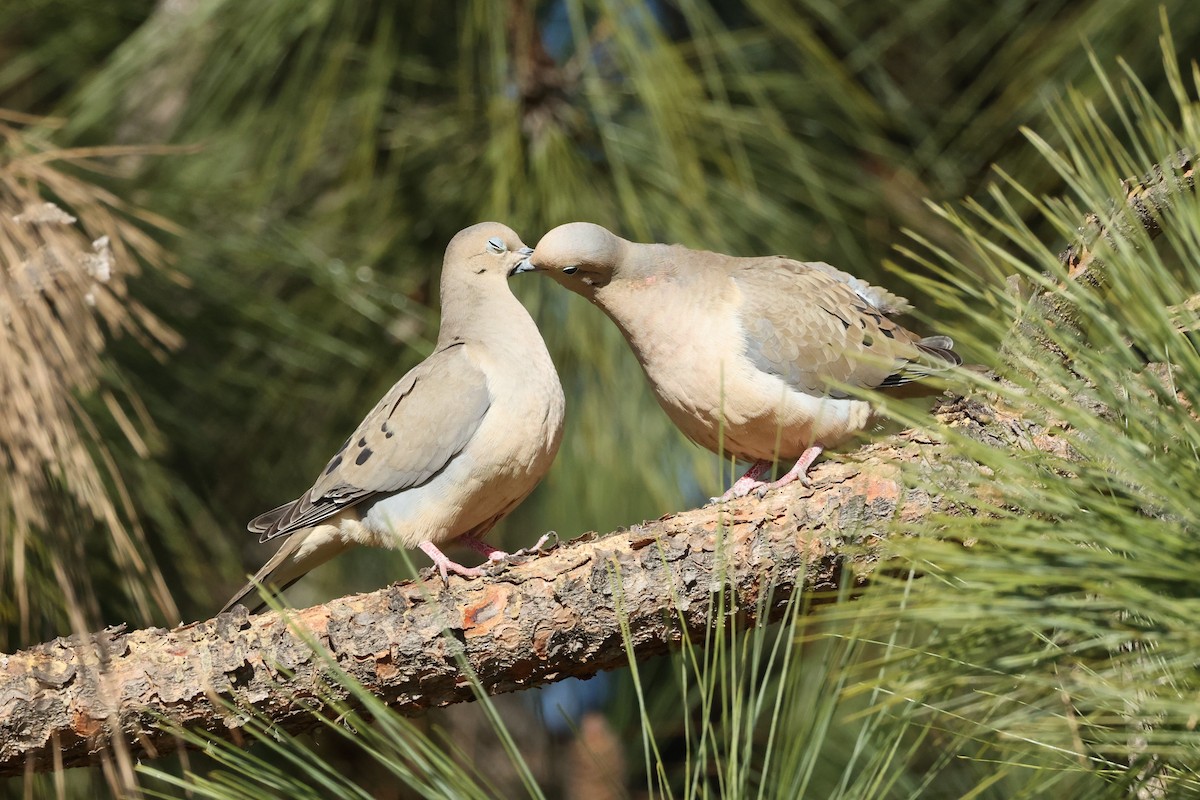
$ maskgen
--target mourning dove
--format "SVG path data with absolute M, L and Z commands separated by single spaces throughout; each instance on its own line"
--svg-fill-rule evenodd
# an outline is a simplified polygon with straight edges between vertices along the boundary
M 535 324 L 507 286 L 507 278 L 530 252 L 511 229 L 497 223 L 481 223 L 457 233 L 446 248 L 441 279 L 441 327 L 433 353 L 401 378 L 366 417 L 322 471 L 312 488 L 299 498 L 253 519 L 247 527 L 264 542 L 283 536 L 290 537 L 260 571 L 226 605 L 224 611 L 255 593 L 257 584 L 271 583 L 283 590 L 314 567 L 356 544 L 400 548 L 419 547 L 431 558 L 445 580 L 448 571 L 469 577 L 484 573 L 449 560 L 437 546 L 457 538 L 495 560 L 506 556 L 480 539 L 531 492 L 551 465 L 561 440 L 564 400 L 559 379 Z
M 845 387 L 892 388 L 962 362 L 946 336 L 919 337 L 888 318 L 910 308 L 905 300 L 823 263 L 803 263 L 780 256 L 741 258 L 677 246 L 628 242 L 598 225 L 576 221 L 548 231 L 518 272 L 539 270 L 601 308 L 620 328 L 643 368 L 658 402 L 687 437 L 709 449 L 755 463 L 720 500 L 805 480 L 808 469 L 824 448 L 835 446 L 871 423 L 874 412 L 870 403 L 849 396 Z M 776 459 L 797 460 L 790 471 L 773 484 L 757 480 Z

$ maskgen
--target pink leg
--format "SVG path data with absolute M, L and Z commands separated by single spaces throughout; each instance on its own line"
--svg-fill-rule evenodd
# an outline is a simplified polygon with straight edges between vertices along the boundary
M 480 539 L 474 538 L 470 536 L 464 536 L 459 541 L 464 544 L 482 554 L 490 561 L 502 561 L 507 558 L 510 554 L 496 548 Z
M 549 541 L 554 540 L 557 547 L 558 536 L 557 532 L 551 531 L 542 535 L 533 546 L 521 549 L 510 554 L 498 549 L 483 541 L 472 537 L 464 537 L 458 541 L 484 554 L 491 562 L 500 562 L 513 556 L 522 556 L 539 554 Z
M 430 541 L 420 542 L 418 547 L 429 556 L 438 570 L 444 582 L 448 582 L 448 573 L 452 572 L 465 577 L 480 577 L 486 574 L 484 570 L 478 567 L 465 567 L 451 560 L 446 556 Z
M 771 466 L 769 461 L 758 461 L 753 464 L 742 477 L 733 484 L 728 491 L 718 498 L 713 498 L 712 502 L 725 502 L 731 499 L 743 497 L 753 490 L 767 484 L 757 479 Z
M 760 498 L 772 489 L 783 487 L 799 479 L 805 486 L 809 485 L 807 474 L 808 470 L 816 459 L 823 453 L 823 447 L 819 445 L 813 445 L 806 450 L 791 469 L 784 476 L 773 482 L 762 484 L 759 493 Z
M 541 536 L 533 546 L 516 551 L 513 555 L 536 555 L 540 554 L 549 541 L 553 540 L 554 542 L 552 549 L 558 545 L 558 535 L 556 531 L 549 531 Z

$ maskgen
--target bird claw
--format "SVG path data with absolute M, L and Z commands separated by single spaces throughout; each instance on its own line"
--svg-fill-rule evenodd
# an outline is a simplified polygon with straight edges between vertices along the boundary
M 710 498 L 710 503 L 725 502 L 743 497 L 760 488 L 769 484 L 757 479 L 770 468 L 770 463 L 765 461 L 756 461 L 739 479 L 735 481 L 725 493 L 719 497 Z
M 769 462 L 763 461 L 755 462 L 747 472 L 733 484 L 727 492 L 718 498 L 710 498 L 710 503 L 723 502 L 745 496 L 752 493 L 760 500 L 773 489 L 780 488 L 796 481 L 808 488 L 812 488 L 812 483 L 807 474 L 813 462 L 823 451 L 823 446 L 813 445 L 806 450 L 787 474 L 775 481 L 759 481 L 758 479 L 770 466 Z
M 512 556 L 534 556 L 541 555 L 558 547 L 561 542 L 559 535 L 556 531 L 548 531 L 539 538 L 531 547 L 523 548 L 513 553 Z M 552 542 L 548 545 L 547 546 L 547 542 Z
M 503 573 L 509 567 L 508 557 L 507 553 L 505 558 L 494 560 L 490 559 L 483 564 L 480 568 L 488 577 L 494 577 Z
M 509 553 L 497 551 L 491 554 L 483 569 L 487 575 L 492 576 L 498 575 L 519 559 L 539 556 L 558 547 L 560 543 L 560 538 L 556 531 L 550 531 L 541 536 L 532 546 Z
M 756 481 L 739 485 L 740 480 L 732 486 L 723 495 L 709 498 L 709 503 L 713 504 L 726 502 L 735 499 L 739 499 L 755 492 L 764 491 L 771 485 L 768 483 Z
M 439 578 L 444 588 L 449 589 L 449 572 L 437 565 L 432 565 L 419 571 L 418 578 L 421 581 L 426 581 Z
M 479 567 L 467 567 L 451 560 L 447 557 L 431 542 L 421 542 L 419 548 L 429 556 L 441 578 L 444 586 L 449 587 L 449 573 L 453 573 L 466 578 L 482 577 L 487 573 Z
M 466 567 L 450 561 L 449 567 L 441 565 L 436 565 L 444 586 L 449 587 L 449 572 L 468 579 L 479 577 L 483 577 L 489 574 L 486 570 L 481 567 Z
M 771 490 L 784 487 L 793 483 L 798 483 L 807 488 L 811 489 L 813 485 L 811 478 L 806 474 L 788 477 L 788 475 L 776 481 L 762 484 L 754 490 L 754 494 L 760 500 L 764 498 Z

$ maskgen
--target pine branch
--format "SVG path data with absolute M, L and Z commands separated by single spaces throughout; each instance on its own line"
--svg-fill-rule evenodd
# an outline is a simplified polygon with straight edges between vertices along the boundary
M 1105 220 L 1093 213 L 1088 215 L 1079 230 L 1079 239 L 1059 254 L 1058 260 L 1066 269 L 1069 282 L 1100 290 L 1106 283 L 1106 264 L 1096 255 L 1096 244 L 1102 241 L 1110 243 L 1129 239 L 1134 219 L 1152 240 L 1161 234 L 1164 215 L 1172 209 L 1181 194 L 1195 192 L 1195 166 L 1192 154 L 1182 149 L 1140 179 L 1129 179 L 1122 182 L 1122 197 L 1112 203 Z M 1001 349 L 1001 357 L 1012 362 L 1011 354 L 1031 343 L 1067 363 L 1071 356 L 1045 335 L 1046 323 L 1069 334 L 1075 339 L 1082 339 L 1075 309 L 1063 285 L 1032 297 L 1024 315 L 1014 327 L 1013 334 Z
M 751 622 L 775 619 L 796 591 L 815 603 L 834 594 L 846 583 L 862 585 L 886 554 L 887 541 L 917 526 L 932 513 L 970 517 L 973 510 L 952 505 L 978 467 L 929 435 L 909 430 L 863 447 L 840 462 L 827 461 L 813 469 L 811 488 L 797 484 L 769 495 L 672 515 L 603 536 L 590 534 L 491 578 L 409 582 L 294 612 L 293 623 L 309 633 L 345 671 L 402 714 L 472 699 L 472 689 L 461 665 L 465 663 L 488 693 L 503 693 L 621 666 L 628 660 L 621 627 L 631 632 L 633 655 L 639 659 L 665 652 L 685 638 L 701 642 L 709 626 L 715 592 L 725 585 L 738 613 Z M 159 729 L 161 720 L 241 741 L 242 710 L 254 709 L 285 730 L 300 732 L 318 725 L 309 710 L 316 697 L 354 701 L 323 678 L 324 662 L 276 612 L 250 617 L 240 610 L 172 630 L 104 631 L 89 637 L 59 639 L 4 657 L 0 681 L 0 775 L 101 763 L 118 742 L 132 755 L 146 760 L 173 751 L 179 742 Z M 935 413 L 939 421 L 995 446 L 1039 449 L 1062 456 L 1071 453 L 1066 438 L 983 399 L 945 401 Z M 1154 207 L 1138 217 L 1153 235 L 1171 201 L 1170 195 L 1130 190 L 1126 201 Z M 1097 262 L 1083 257 L 1092 240 L 1085 236 L 1083 249 L 1064 253 L 1078 265 L 1072 277 L 1096 271 Z M 1183 185 L 1192 190 L 1189 163 Z M 901 467 L 914 479 L 900 483 Z
M 666 652 L 684 637 L 703 640 L 715 591 L 724 582 L 747 622 L 776 618 L 793 592 L 802 591 L 815 602 L 836 592 L 844 579 L 863 583 L 882 554 L 886 540 L 935 510 L 950 511 L 940 497 L 923 489 L 904 489 L 898 481 L 901 463 L 922 470 L 952 457 L 945 446 L 911 430 L 863 447 L 842 463 L 826 462 L 815 469 L 813 485 L 668 516 L 604 536 L 590 534 L 493 577 L 471 580 L 409 582 L 294 612 L 294 623 L 311 633 L 343 670 L 405 715 L 473 698 L 458 660 L 461 656 L 489 693 L 507 692 L 625 665 L 621 625 L 627 623 L 638 659 Z M 304 708 L 324 691 L 322 661 L 276 612 L 249 617 L 242 609 L 173 630 L 106 630 L 86 639 L 62 638 L 4 657 L 0 686 L 0 775 L 52 769 L 56 744 L 65 767 L 99 763 L 116 734 L 137 758 L 154 758 L 175 749 L 178 743 L 156 727 L 161 719 L 235 739 L 242 721 L 219 701 L 266 714 L 282 729 L 301 732 L 318 724 Z M 988 438 L 1019 440 L 1020 421 L 978 403 L 945 406 L 942 415 Z

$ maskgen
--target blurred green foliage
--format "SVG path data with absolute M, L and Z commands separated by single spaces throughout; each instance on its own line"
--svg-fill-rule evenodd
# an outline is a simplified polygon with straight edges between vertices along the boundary
M 163 434 L 157 471 L 132 493 L 147 511 L 193 495 L 216 519 L 158 514 L 155 538 L 165 556 L 179 537 L 228 541 L 247 569 L 268 555 L 238 529 L 245 518 L 298 494 L 378 395 L 427 351 L 436 330 L 436 280 L 443 244 L 460 228 L 487 217 L 508 222 L 533 244 L 543 230 L 573 218 L 600 221 L 634 238 L 676 241 L 743 254 L 786 252 L 909 289 L 878 267 L 906 226 L 943 242 L 948 228 L 922 201 L 958 197 L 983 185 L 990 162 L 999 161 L 1034 193 L 1054 184 L 1019 134 L 1070 81 L 1085 93 L 1096 88 L 1088 48 L 1103 62 L 1121 54 L 1140 75 L 1160 73 L 1157 38 L 1141 2 L 1004 2 L 981 12 L 956 5 L 687 2 L 664 8 L 641 2 L 324 2 L 253 4 L 216 0 L 113 4 L 102 14 L 63 14 L 57 3 L 6 5 L 0 12 L 0 46 L 21 56 L 0 73 L 0 103 L 65 116 L 67 143 L 170 143 L 199 146 L 198 152 L 124 160 L 120 192 L 183 226 L 184 233 L 169 244 L 186 285 L 155 272 L 141 281 L 138 296 L 184 336 L 187 346 L 162 368 L 125 341 L 113 351 Z M 721 485 L 715 459 L 685 443 L 656 408 L 615 329 L 584 302 L 528 279 L 514 284 L 541 324 L 568 390 L 568 428 L 560 461 L 536 496 L 496 532 L 497 540 L 525 543 L 541 530 L 604 530 L 693 503 Z M 347 558 L 296 588 L 297 603 L 393 579 L 400 561 L 373 554 Z M 207 563 L 163 558 L 185 617 L 203 616 L 237 579 L 236 561 L 214 581 Z M 1183 1 L 1167 8 L 1181 50 L 1200 39 L 1200 13 Z M 541 43 L 565 27 L 565 42 L 552 56 Z M 147 473 L 131 452 L 122 470 Z
M 0 107 L 62 117 L 58 145 L 173 144 L 184 151 L 111 159 L 116 175 L 94 181 L 182 226 L 181 234 L 160 237 L 173 256 L 171 271 L 150 270 L 131 286 L 135 296 L 184 337 L 185 347 L 162 363 L 129 337 L 109 342 L 110 379 L 137 394 L 155 428 L 148 458 L 115 443 L 111 453 L 146 532 L 152 553 L 186 619 L 206 617 L 268 552 L 240 529 L 247 518 L 300 493 L 359 418 L 403 371 L 426 355 L 436 332 L 436 281 L 443 247 L 456 230 L 486 218 L 507 222 L 531 245 L 549 227 L 573 219 L 596 220 L 634 239 L 674 241 L 746 255 L 774 252 L 826 262 L 911 295 L 925 314 L 962 327 L 970 357 L 986 363 L 1010 311 L 991 294 L 931 295 L 917 289 L 949 273 L 960 286 L 995 285 L 996 273 L 959 220 L 925 203 L 980 196 L 985 210 L 1004 207 L 984 194 L 999 164 L 1021 190 L 1003 226 L 982 233 L 1025 258 L 1039 242 L 1038 269 L 1115 183 L 1166 156 L 1167 137 L 1140 142 L 1141 120 L 1125 126 L 1095 63 L 1139 76 L 1141 96 L 1177 113 L 1151 5 L 1133 0 L 1003 0 L 983 5 L 934 0 L 835 3 L 781 0 L 483 0 L 383 2 L 194 0 L 82 2 L 18 0 L 0 5 Z M 542 328 L 568 393 L 567 431 L 559 460 L 541 488 L 493 534 L 498 542 L 521 546 L 551 527 L 567 537 L 591 528 L 602 531 L 695 504 L 727 481 L 730 467 L 685 442 L 658 410 L 619 334 L 594 308 L 545 282 L 524 278 L 513 283 Z M 1041 213 L 1031 198 L 1062 191 L 1068 175 L 1047 162 L 1092 118 L 1110 123 L 1109 141 L 1137 155 L 1095 171 L 1096 184 L 1056 215 Z M 297 605 L 399 578 L 400 556 L 366 552 L 345 557 L 297 585 L 288 598 Z M 105 558 L 92 565 L 98 594 L 87 622 L 176 622 L 135 608 Z M 1200 4 L 1174 0 L 1160 6 L 1180 54 L 1200 52 Z M 908 230 L 939 256 L 905 259 L 899 271 L 882 272 Z M 116 440 L 117 421 L 85 397 L 98 428 Z M 1070 85 L 1079 113 L 1066 119 L 1051 111 Z M 1021 126 L 1039 131 L 1046 147 L 1030 146 Z M 1079 174 L 1096 165 L 1086 153 L 1075 156 Z M 62 619 L 61 609 L 45 608 L 45 626 Z

